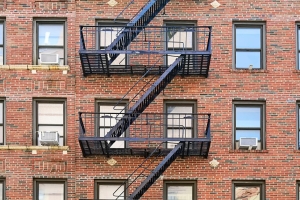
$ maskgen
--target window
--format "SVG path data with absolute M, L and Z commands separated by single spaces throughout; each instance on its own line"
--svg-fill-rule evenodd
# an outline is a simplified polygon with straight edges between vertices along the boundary
M 300 71 L 300 24 L 298 24 L 297 27 L 297 63 L 298 65 L 297 66 L 299 67 L 297 67 Z
M 164 200 L 196 200 L 197 198 L 197 196 L 196 181 L 165 181 L 164 184 Z
M 3 145 L 5 140 L 4 134 L 5 134 L 4 120 L 5 116 L 5 107 L 4 100 L 1 100 L 0 98 L 0 145 Z
M 55 199 L 56 200 L 67 200 L 67 181 L 63 180 L 47 179 L 37 179 L 39 180 L 34 180 L 34 190 L 35 188 L 34 196 L 34 200 L 51 200 Z
M 166 50 L 169 51 L 177 51 L 181 52 L 184 51 L 195 50 L 195 46 L 196 36 L 195 32 L 191 31 L 187 31 L 187 29 L 195 26 L 195 24 L 193 23 L 180 23 L 182 24 L 176 23 L 166 23 L 167 30 L 166 33 Z M 169 54 L 167 57 L 167 66 L 172 64 L 176 59 L 176 58 L 180 56 L 180 53 L 178 54 Z
M 5 200 L 5 180 L 1 179 L 0 180 L 0 200 Z
M 122 31 L 124 26 L 126 26 L 127 22 L 128 21 L 119 21 L 117 22 L 110 22 L 112 23 L 106 22 L 98 22 L 98 26 L 102 26 L 100 28 L 99 35 L 99 39 L 98 48 L 102 50 L 106 49 L 117 37 Z M 112 63 L 111 65 L 118 66 L 126 66 L 126 65 L 128 62 L 128 56 L 127 56 L 124 54 L 120 54 Z
M 191 138 L 196 136 L 194 128 L 195 130 L 196 124 L 195 126 L 196 121 L 193 114 L 196 113 L 196 103 L 194 102 L 166 102 L 165 106 L 166 108 L 167 117 L 166 122 L 166 137 L 169 138 Z M 175 146 L 178 142 L 168 142 L 167 144 L 167 148 L 174 148 Z
M 110 181 L 95 181 L 95 199 L 104 200 L 114 200 L 116 199 L 121 200 L 125 200 L 126 194 L 126 182 L 122 180 L 112 180 Z
M 233 200 L 263 200 L 265 199 L 264 188 L 264 182 L 250 182 L 244 181 L 246 182 L 239 181 L 233 183 Z
M 253 148 L 256 148 L 258 150 L 264 149 L 264 130 L 265 112 L 265 108 L 264 103 L 256 102 L 248 102 L 250 103 L 242 102 L 235 102 L 234 105 L 234 143 L 235 149 L 245 148 L 241 146 L 240 147 L 240 143 L 241 137 L 245 142 L 248 138 L 251 142 L 252 141 L 256 139 L 257 141 L 257 147 L 253 146 Z M 252 143 L 249 143 L 249 148 L 252 148 L 250 147 Z M 246 148 L 248 148 L 247 145 Z
M 298 149 L 300 149 L 300 103 L 299 101 L 297 106 L 298 110 L 298 120 L 296 121 L 298 121 L 297 125 L 298 133 L 298 138 L 297 136 L 298 140 Z
M 99 119 L 96 123 L 98 127 L 97 132 L 97 136 L 102 137 L 104 137 L 118 121 L 122 118 L 126 110 L 125 109 L 126 105 L 123 101 L 117 105 L 117 102 L 112 102 L 108 103 L 106 102 L 98 101 L 97 104 L 97 112 L 99 112 Z M 115 143 L 110 147 L 113 148 L 124 148 L 125 146 L 125 142 L 123 141 L 115 141 Z M 123 135 L 120 137 L 124 137 L 124 133 Z
M 4 63 L 4 21 L 1 21 L 0 19 L 0 65 L 3 65 Z
M 264 29 L 265 31 L 265 25 L 261 23 L 253 24 L 247 24 L 235 23 L 234 26 L 234 55 L 233 53 L 234 59 L 234 65 L 236 69 L 263 69 L 265 64 L 265 34 Z
M 63 21 L 55 21 L 57 22 L 49 21 L 36 21 L 36 35 L 35 64 L 54 64 L 63 65 L 66 63 L 65 48 L 66 41 L 65 40 L 65 22 Z
M 297 186 L 296 191 L 297 200 L 300 200 L 300 183 L 298 180 L 297 182 L 297 185 L 296 188 Z
M 34 133 L 36 133 L 34 138 L 34 144 L 41 145 L 39 140 L 41 136 L 38 132 L 40 131 L 57 131 L 59 134 L 59 144 L 60 146 L 64 146 L 66 144 L 65 140 L 66 118 L 66 101 L 64 100 L 44 99 L 41 100 L 37 99 L 38 100 L 34 100 L 34 120 L 35 118 L 34 125 L 34 129 L 35 127 Z

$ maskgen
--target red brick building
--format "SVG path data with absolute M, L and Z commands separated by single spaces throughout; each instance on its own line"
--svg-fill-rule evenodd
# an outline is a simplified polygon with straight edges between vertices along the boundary
M 163 0 L 101 0 L 97 1 L 81 0 L 2 0 L 0 6 L 0 199 L 48 200 L 59 199 L 171 199 L 186 200 L 205 199 L 290 200 L 299 199 L 300 163 L 299 139 L 300 57 L 299 29 L 300 5 L 297 1 L 269 0 L 258 2 L 249 1 Z

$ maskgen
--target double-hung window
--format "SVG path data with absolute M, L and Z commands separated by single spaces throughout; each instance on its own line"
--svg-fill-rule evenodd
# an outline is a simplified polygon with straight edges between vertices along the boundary
M 234 54 L 233 52 L 234 58 L 234 67 L 237 69 L 264 69 L 265 67 L 265 31 L 264 33 L 265 25 L 263 24 L 245 24 L 235 23 L 234 26 Z
M 166 105 L 166 112 L 167 116 L 166 123 L 166 137 L 169 138 L 178 138 L 178 140 L 180 140 L 179 138 L 190 138 L 195 137 L 195 130 L 194 130 L 196 126 L 195 124 L 196 122 L 194 114 L 196 113 L 195 110 L 196 104 L 193 102 L 166 102 L 165 107 Z M 174 146 L 180 141 L 171 141 L 167 143 L 167 148 L 174 148 Z
M 264 182 L 248 181 L 242 182 L 244 181 L 238 181 L 233 183 L 233 200 L 264 200 L 265 198 L 264 186 Z
M 66 118 L 66 102 L 65 100 L 61 100 L 47 99 L 40 100 L 36 99 L 38 100 L 34 100 L 34 108 L 35 122 L 34 120 L 35 125 L 34 144 L 41 145 L 40 141 L 42 137 L 47 137 L 48 132 L 57 132 L 59 135 L 59 146 L 63 146 L 66 144 L 65 140 Z M 49 135 L 50 138 L 55 137 Z
M 168 53 L 166 62 L 167 66 L 171 65 L 180 55 L 182 51 L 190 51 L 195 50 L 196 33 L 194 29 L 192 28 L 196 25 L 191 23 L 184 24 L 174 23 L 166 23 L 166 50 L 169 51 L 178 52 L 178 54 L 169 54 Z
M 36 38 L 35 59 L 35 63 L 41 65 L 54 64 L 58 65 L 62 65 L 66 64 L 65 47 L 66 43 L 65 38 L 65 21 L 37 21 L 35 22 L 36 28 Z
M 0 200 L 5 200 L 5 180 L 1 179 L 0 180 Z
M 67 183 L 65 180 L 45 179 L 39 179 L 34 181 L 34 188 L 35 192 L 34 195 L 34 200 L 66 200 L 67 198 Z
M 196 181 L 165 181 L 164 184 L 164 200 L 174 200 L 196 200 L 197 198 L 197 192 L 196 185 Z
M 124 103 L 119 103 L 117 106 L 117 102 L 113 103 L 112 102 L 108 103 L 99 101 L 97 104 L 99 116 L 97 123 L 96 121 L 98 128 L 96 134 L 96 135 L 100 137 L 104 137 L 117 123 L 123 116 L 126 110 L 125 109 L 126 104 Z M 123 141 L 115 141 L 115 143 L 110 147 L 113 148 L 124 148 L 125 146 L 125 142 Z M 123 135 L 127 133 L 125 132 L 120 136 L 123 137 L 125 136 Z
M 112 23 L 104 22 L 98 22 L 98 31 L 99 35 L 98 44 L 98 48 L 101 50 L 105 50 L 118 36 L 122 31 L 123 29 L 123 27 L 125 27 L 127 23 L 125 21 L 123 22 Z M 117 58 L 111 63 L 111 65 L 119 67 L 125 67 L 128 62 L 128 56 L 127 56 L 124 54 L 119 54 Z M 110 55 L 109 58 L 110 60 Z
M 121 200 L 125 200 L 126 198 L 126 185 L 124 181 L 96 181 L 95 184 L 95 199 L 104 200 L 114 200 L 116 199 Z
M 4 121 L 5 115 L 5 104 L 4 100 L 1 100 L 0 98 L 0 145 L 3 145 L 5 140 L 5 136 L 4 138 L 5 133 L 4 125 L 5 123 L 4 124 L 5 119 Z
M 5 28 L 4 24 L 4 21 L 1 21 L 0 19 L 0 65 L 3 65 L 4 63 L 4 29 L 5 31 L 4 26 Z
M 264 103 L 259 103 L 255 102 L 247 104 L 235 102 L 234 105 L 234 145 L 235 149 L 246 148 L 254 148 L 258 150 L 264 149 L 264 145 L 265 135 L 264 130 L 265 108 Z
M 297 65 L 298 63 L 297 69 L 300 70 L 300 24 L 298 24 L 297 27 Z

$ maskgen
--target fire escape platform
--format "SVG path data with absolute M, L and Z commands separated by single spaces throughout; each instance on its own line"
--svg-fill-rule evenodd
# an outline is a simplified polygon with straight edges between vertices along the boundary
M 180 142 L 184 144 L 184 150 L 182 154 L 186 156 L 200 156 L 207 157 L 208 155 L 211 141 L 210 134 L 210 114 L 185 114 L 181 113 L 175 114 L 171 114 L 143 113 L 138 115 L 138 116 L 128 129 L 124 131 L 123 137 L 110 137 L 100 136 L 100 132 L 107 130 L 118 122 L 124 115 L 113 113 L 80 113 L 80 130 L 79 141 L 82 152 L 84 156 L 104 155 L 108 156 L 113 155 L 135 155 L 146 156 L 155 149 L 158 145 L 163 143 L 160 147 L 159 151 L 162 155 L 166 155 Z M 108 143 L 114 140 L 114 144 L 109 148 Z M 190 137 L 192 133 L 194 137 Z M 168 133 L 168 138 L 166 133 Z
M 186 59 L 184 67 L 178 74 L 185 75 L 194 75 L 207 76 L 210 64 L 211 54 L 211 27 L 207 26 L 177 27 L 179 26 L 152 26 L 140 27 L 136 26 L 132 27 L 131 26 L 114 26 L 80 26 L 80 48 L 79 53 L 84 76 L 95 74 L 143 74 L 151 68 L 150 74 L 162 74 L 177 57 L 184 55 Z M 120 38 L 124 39 L 124 43 L 120 42 L 121 47 L 111 47 L 110 44 L 116 43 Z M 111 57 L 118 55 L 116 59 L 112 60 Z M 126 41 L 130 40 L 130 44 Z

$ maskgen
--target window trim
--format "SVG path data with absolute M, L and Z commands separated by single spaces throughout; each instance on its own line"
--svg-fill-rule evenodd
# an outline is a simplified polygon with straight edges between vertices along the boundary
M 263 180 L 252 181 L 246 180 L 245 181 L 239 180 L 233 180 L 232 183 L 232 200 L 235 200 L 235 187 L 242 186 L 260 186 L 261 192 L 261 200 L 265 200 L 266 196 L 265 189 L 265 181 Z
M 175 185 L 182 186 L 180 185 L 185 186 L 192 186 L 193 192 L 193 200 L 197 200 L 198 199 L 197 196 L 197 180 L 167 180 L 163 182 L 163 199 L 166 200 L 168 199 L 168 186 L 177 186 Z
M 296 110 L 297 108 L 296 113 L 296 121 L 297 119 L 296 124 L 296 129 L 297 133 L 296 135 L 297 141 L 295 142 L 297 142 L 296 146 L 299 151 L 300 149 L 300 117 L 299 119 L 300 111 L 300 101 L 297 101 L 296 104 Z
M 33 39 L 33 63 L 34 65 L 38 65 L 38 51 L 39 47 L 38 40 L 38 25 L 41 24 L 63 24 L 64 28 L 64 42 L 63 46 L 64 54 L 64 60 L 63 65 L 67 65 L 68 64 L 67 59 L 68 61 L 67 52 L 67 43 L 68 45 L 67 36 L 67 19 L 63 18 L 35 18 L 33 21 L 33 32 L 34 30 Z
M 237 22 L 235 21 L 231 24 L 233 24 L 232 29 L 233 36 L 232 43 L 233 44 L 232 49 L 233 49 L 232 54 L 232 63 L 233 69 L 240 70 L 247 69 L 249 68 L 237 68 L 236 65 L 236 31 L 237 27 L 252 28 L 260 28 L 261 30 L 261 48 L 260 52 L 261 52 L 260 64 L 260 68 L 255 68 L 252 70 L 262 70 L 266 69 L 266 23 L 262 21 L 263 22 L 248 22 L 250 21 L 244 22 Z
M 185 26 L 197 26 L 197 21 L 193 20 L 182 20 L 184 21 L 178 20 L 164 20 L 163 25 L 163 26 L 167 27 L 168 26 L 176 26 L 180 27 Z M 198 38 L 196 33 L 193 33 L 192 46 L 191 50 L 198 50 L 197 43 Z M 164 38 L 166 41 L 164 43 L 164 49 L 167 50 L 168 50 L 167 32 L 166 30 L 164 34 Z M 165 66 L 167 66 L 173 63 L 168 63 L 168 53 L 165 57 L 164 62 Z M 181 54 L 178 54 L 178 58 L 180 55 Z M 176 48 L 172 48 L 175 49 L 176 51 Z
M 296 183 L 296 199 L 299 200 L 300 198 L 300 180 L 297 180 Z
M 68 189 L 67 183 L 68 185 L 67 179 L 61 179 L 45 178 L 46 179 L 40 178 L 36 178 L 38 179 L 34 179 L 34 181 L 33 198 L 34 200 L 38 200 L 39 187 L 38 187 L 40 183 L 44 183 L 48 184 L 55 183 L 63 183 L 64 185 L 64 200 L 67 200 L 68 196 L 68 192 L 67 187 Z
M 120 184 L 121 185 L 119 186 L 124 185 L 124 195 L 125 197 L 128 193 L 127 189 L 128 185 L 128 184 L 127 180 L 121 179 L 109 179 L 111 180 L 103 179 L 98 179 L 94 180 L 94 197 L 95 199 L 99 199 L 99 185 L 116 185 Z
M 234 150 L 238 150 L 236 146 L 236 107 L 252 107 L 257 108 L 255 107 L 260 107 L 261 111 L 260 115 L 261 117 L 261 124 L 260 122 L 261 127 L 261 131 L 260 135 L 261 139 L 261 149 L 259 150 L 265 150 L 266 148 L 266 129 L 265 131 L 266 123 L 266 102 L 262 101 L 233 101 L 232 105 L 232 112 L 233 114 L 232 119 L 233 135 L 232 139 L 233 144 L 233 148 Z M 248 128 L 246 127 L 245 127 L 246 129 Z
M 6 99 L 4 98 L 0 98 L 0 103 L 3 103 L 3 111 L 2 115 L 3 119 L 3 125 L 2 123 L 3 129 L 3 144 L 0 143 L 0 145 L 5 145 L 6 143 Z M 1 126 L 1 122 L 0 124 Z
M 116 20 L 110 19 L 106 20 L 100 19 L 96 19 L 95 24 L 95 26 L 111 26 L 113 27 L 114 25 L 119 26 L 125 26 L 131 21 L 128 19 L 120 19 Z M 130 56 L 129 54 L 125 54 L 125 66 L 119 66 L 122 67 L 127 68 L 129 65 L 130 60 Z M 101 46 L 99 46 L 100 34 L 100 30 L 99 32 L 96 36 L 96 49 L 101 49 Z M 115 65 L 113 66 L 117 66 L 119 65 Z
M 63 123 L 64 129 L 63 127 L 64 133 L 64 137 L 63 135 L 64 141 L 63 146 L 66 146 L 67 142 L 67 99 L 63 98 L 34 98 L 33 101 L 33 139 L 32 144 L 36 146 L 38 145 L 37 128 L 38 124 L 38 120 L 37 107 L 39 103 L 63 103 L 64 108 L 63 109 L 63 115 L 64 113 L 63 119 Z
M 296 25 L 296 70 L 300 70 L 300 58 L 299 53 L 300 55 L 300 44 L 299 46 L 300 38 L 300 22 L 297 22 Z
M 3 50 L 3 64 L 0 63 L 0 65 L 5 65 L 6 63 L 6 20 L 2 18 L 0 18 L 0 24 L 3 24 L 3 45 L 0 44 L 0 49 L 2 46 Z

